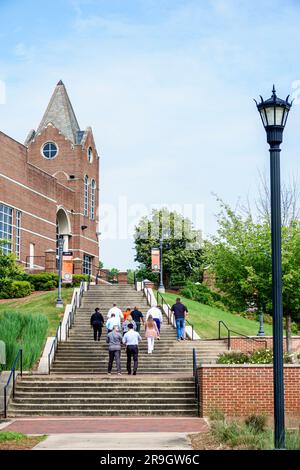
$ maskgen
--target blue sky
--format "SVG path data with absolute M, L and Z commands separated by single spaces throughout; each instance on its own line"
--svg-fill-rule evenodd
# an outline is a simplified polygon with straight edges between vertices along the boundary
M 252 99 L 260 94 L 269 98 L 274 81 L 280 97 L 285 97 L 300 80 L 300 56 L 297 49 L 300 39 L 300 5 L 298 1 L 264 0 L 254 2 L 238 0 L 84 0 L 54 0 L 50 2 L 39 2 L 35 0 L 0 0 L 0 79 L 6 83 L 7 99 L 0 107 L 0 129 L 23 143 L 29 129 L 37 127 L 56 83 L 60 78 L 65 82 L 81 127 L 92 125 L 101 159 L 101 203 L 117 206 L 119 197 L 127 196 L 129 205 L 201 204 L 204 208 L 204 221 L 194 220 L 207 236 L 216 230 L 215 214 L 218 209 L 213 192 L 234 206 L 239 198 L 253 200 L 257 197 L 259 172 L 268 172 L 268 154 L 264 132 Z M 299 171 L 298 144 L 300 118 L 299 105 L 296 101 L 288 121 L 282 155 L 282 173 L 287 180 Z M 101 257 L 106 265 L 122 268 L 133 265 L 132 240 L 103 240 Z

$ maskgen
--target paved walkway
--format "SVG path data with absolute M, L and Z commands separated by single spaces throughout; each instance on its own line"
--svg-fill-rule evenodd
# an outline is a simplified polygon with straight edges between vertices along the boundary
M 205 419 L 190 417 L 138 417 L 134 418 L 120 417 L 101 417 L 97 418 L 75 417 L 34 417 L 27 418 L 17 418 L 5 423 L 1 423 L 0 427 L 2 431 L 8 431 L 21 432 L 28 435 L 41 434 L 48 434 L 47 439 L 36 446 L 33 450 L 163 450 L 190 450 L 191 446 L 188 435 L 192 433 L 205 432 L 209 429 Z
M 191 450 L 192 447 L 188 438 L 187 433 L 162 432 L 154 433 L 149 432 L 145 433 L 137 432 L 139 433 L 105 433 L 83 434 L 58 434 L 50 435 L 47 439 L 36 446 L 34 450 L 121 450 Z
M 205 432 L 209 429 L 206 422 L 203 418 L 175 417 L 139 417 L 135 418 L 117 417 L 82 418 L 72 417 L 69 418 L 65 417 L 60 418 L 54 417 L 41 417 L 31 418 L 19 418 L 11 420 L 5 427 L 5 431 L 21 432 L 25 434 L 55 434 L 110 433 L 153 433 L 173 432 L 182 433 Z

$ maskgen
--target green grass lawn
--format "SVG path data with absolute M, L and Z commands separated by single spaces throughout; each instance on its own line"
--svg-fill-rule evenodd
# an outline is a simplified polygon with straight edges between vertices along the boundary
M 180 296 L 182 302 L 185 304 L 189 311 L 188 320 L 193 324 L 196 331 L 201 338 L 216 338 L 218 334 L 218 323 L 221 319 L 231 330 L 235 330 L 238 333 L 251 336 L 256 335 L 259 329 L 259 322 L 247 319 L 218 308 L 208 306 L 192 300 L 187 299 L 182 296 Z M 166 293 L 162 295 L 170 305 L 174 304 L 178 295 L 176 294 Z M 267 336 L 272 335 L 272 326 L 268 324 L 264 324 L 264 331 Z M 222 336 L 227 336 L 227 330 L 223 327 L 221 331 Z
M 57 290 L 55 291 L 37 293 L 39 295 L 21 299 L 15 299 L 4 303 L 0 303 L 0 313 L 7 311 L 15 311 L 23 313 L 40 314 L 47 316 L 49 324 L 47 336 L 54 336 L 60 320 L 63 316 L 64 312 L 64 308 L 56 308 Z M 71 302 L 73 291 L 73 289 L 62 289 L 62 298 L 65 305 Z

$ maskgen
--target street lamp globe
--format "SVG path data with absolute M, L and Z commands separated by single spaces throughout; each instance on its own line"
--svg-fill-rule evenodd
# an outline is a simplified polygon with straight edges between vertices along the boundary
M 261 95 L 261 102 L 259 103 L 255 100 L 259 112 L 265 129 L 267 133 L 267 140 L 270 145 L 275 144 L 281 144 L 283 132 L 292 103 L 288 101 L 289 94 L 285 100 L 278 98 L 276 94 L 275 86 L 273 84 L 272 97 L 264 101 Z

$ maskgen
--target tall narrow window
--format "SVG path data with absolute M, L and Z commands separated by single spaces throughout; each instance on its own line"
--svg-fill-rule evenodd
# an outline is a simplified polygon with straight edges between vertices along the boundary
M 88 216 L 88 176 L 85 175 L 84 178 L 84 216 Z
M 91 181 L 91 219 L 94 220 L 95 218 L 95 192 L 96 186 L 95 181 L 93 178 Z
M 84 255 L 83 262 L 83 274 L 91 275 L 92 273 L 92 257 L 87 255 Z
M 16 242 L 15 253 L 18 260 L 20 259 L 20 248 L 21 230 L 21 212 L 17 210 L 16 213 L 16 239 L 15 244 Z
M 3 239 L 7 241 L 11 241 L 12 239 L 12 221 L 13 209 L 3 204 L 0 204 L 0 239 Z M 4 254 L 8 254 L 12 251 L 12 247 L 11 243 L 7 243 L 7 244 L 1 246 L 2 251 Z

